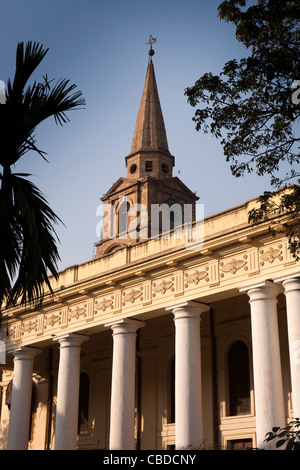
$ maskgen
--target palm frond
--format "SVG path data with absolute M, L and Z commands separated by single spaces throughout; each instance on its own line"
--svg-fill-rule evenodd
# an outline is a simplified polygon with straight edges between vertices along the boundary
M 43 110 L 45 114 L 44 119 L 52 115 L 54 116 L 56 123 L 59 123 L 61 125 L 69 121 L 69 120 L 65 113 L 81 106 L 85 106 L 85 101 L 80 90 L 73 92 L 76 88 L 76 84 L 69 85 L 69 80 L 61 79 L 53 89 L 48 91 L 45 95 L 45 100 L 43 104 Z
M 36 186 L 26 179 L 20 174 L 11 174 L 11 185 L 13 200 L 12 210 L 6 222 L 6 235 L 9 234 L 9 244 L 6 237 L 0 236 L 0 274 L 2 275 L 6 268 L 7 274 L 5 280 L 5 293 L 8 294 L 7 306 L 14 305 L 17 301 L 21 304 L 37 302 L 43 297 L 46 287 L 52 292 L 51 286 L 48 277 L 51 273 L 57 279 L 57 263 L 60 259 L 56 243 L 56 238 L 54 227 L 60 221 Z M 9 288 L 9 282 L 15 277 L 13 284 Z
M 45 56 L 48 50 L 38 43 L 28 42 L 25 47 L 23 43 L 18 43 L 16 58 L 16 70 L 13 85 L 9 79 L 6 94 L 6 103 L 0 106 L 0 122 L 3 138 L 1 144 L 3 151 L 0 156 L 0 165 L 13 164 L 29 151 L 34 151 L 44 158 L 45 152 L 37 148 L 35 144 L 35 139 L 33 135 L 37 126 L 46 119 L 53 116 L 56 123 L 62 125 L 70 120 L 65 113 L 86 104 L 81 91 L 76 90 L 76 84 L 70 84 L 69 80 L 63 79 L 59 80 L 57 84 L 52 84 L 53 80 L 49 80 L 47 75 L 43 76 L 43 81 L 33 83 L 25 88 L 32 73 Z
M 70 81 L 65 79 L 60 80 L 52 89 L 49 81 L 44 78 L 47 81 L 38 84 L 34 83 L 32 87 L 28 87 L 24 96 L 23 104 L 26 111 L 26 118 L 30 120 L 30 125 L 35 127 L 44 120 L 52 116 L 54 116 L 56 123 L 63 124 L 69 121 L 65 113 L 85 105 L 85 101 L 82 97 L 82 93 L 80 90 L 73 92 L 76 88 L 76 84 L 69 85 Z
M 36 42 L 28 41 L 25 46 L 23 42 L 17 44 L 16 61 L 16 67 L 14 79 L 12 85 L 10 80 L 8 80 L 7 88 L 7 92 L 6 103 L 8 104 L 13 101 L 13 102 L 18 103 L 22 102 L 23 96 L 23 92 L 27 82 L 34 71 L 38 66 L 41 62 L 47 53 L 49 49 L 44 49 L 43 46 Z
M 20 260 L 19 241 L 19 233 L 15 230 L 14 221 L 14 209 L 12 203 L 11 184 L 10 169 L 8 169 L 8 174 L 5 178 L 5 184 L 2 184 L 0 191 L 0 218 L 1 222 L 0 239 L 0 308 L 3 301 L 10 294 L 12 280 L 16 274 L 18 268 L 18 264 Z M 1 173 L 0 180 L 3 180 L 3 175 Z
M 60 259 L 56 243 L 57 239 L 54 227 L 60 221 L 36 186 L 27 179 L 28 174 L 12 174 L 10 168 L 17 160 L 30 151 L 37 153 L 45 159 L 45 152 L 37 147 L 34 133 L 38 125 L 47 118 L 53 116 L 56 122 L 61 125 L 69 121 L 66 113 L 85 104 L 81 91 L 76 90 L 76 85 L 70 84 L 69 80 L 62 79 L 56 84 L 45 75 L 43 81 L 27 85 L 31 75 L 49 51 L 37 42 L 18 43 L 16 58 L 16 68 L 13 83 L 8 79 L 5 103 L 0 105 L 0 126 L 1 130 L 0 161 L 4 171 L 0 176 L 0 309 L 3 302 L 9 307 L 17 302 L 22 304 L 41 301 L 47 288 L 52 292 L 48 276 L 52 274 L 57 279 L 57 263 Z

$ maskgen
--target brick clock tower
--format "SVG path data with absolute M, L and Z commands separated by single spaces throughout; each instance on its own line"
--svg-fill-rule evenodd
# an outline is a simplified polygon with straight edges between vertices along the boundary
M 122 248 L 127 245 L 132 245 L 150 238 L 151 233 L 160 233 L 162 229 L 161 222 L 154 222 L 159 225 L 154 229 L 154 223 L 151 213 L 152 207 L 177 207 L 182 208 L 182 215 L 185 204 L 190 206 L 192 220 L 195 220 L 195 203 L 199 198 L 183 184 L 179 178 L 172 175 L 175 160 L 169 151 L 166 132 L 157 87 L 152 57 L 154 53 L 152 45 L 155 41 L 150 37 L 149 59 L 144 87 L 135 127 L 131 150 L 130 154 L 125 158 L 127 170 L 127 177 L 120 177 L 101 199 L 105 206 L 104 223 L 104 236 L 96 245 L 97 249 L 95 257 L 98 258 Z M 137 207 L 143 207 L 145 211 L 143 217 L 139 218 L 140 214 L 135 211 Z M 170 212 L 170 230 L 174 225 L 174 213 Z M 138 223 L 137 231 L 134 221 Z

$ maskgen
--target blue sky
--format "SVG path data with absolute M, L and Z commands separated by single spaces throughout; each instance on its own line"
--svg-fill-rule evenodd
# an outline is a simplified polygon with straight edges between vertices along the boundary
M 86 108 L 69 113 L 70 122 L 62 128 L 49 119 L 36 132 L 38 147 L 47 152 L 48 164 L 37 155 L 28 155 L 16 165 L 16 170 L 32 173 L 31 180 L 43 191 L 52 207 L 65 225 L 56 228 L 60 241 L 61 269 L 93 259 L 98 219 L 96 213 L 101 197 L 120 176 L 126 176 L 125 157 L 129 154 L 146 72 L 148 57 L 146 44 L 150 34 L 156 37 L 154 65 L 170 150 L 175 157 L 174 176 L 178 176 L 192 190 L 196 192 L 205 208 L 205 217 L 242 203 L 269 188 L 268 181 L 253 174 L 240 179 L 233 177 L 223 155 L 220 143 L 209 135 L 196 132 L 192 118 L 193 112 L 184 95 L 185 88 L 192 85 L 205 72 L 219 73 L 227 60 L 244 55 L 246 51 L 235 39 L 233 26 L 218 19 L 217 10 L 220 0 L 77 0 L 2 0 L 0 38 L 1 49 L 0 80 L 5 81 L 14 74 L 16 45 L 21 41 L 38 41 L 50 50 L 34 76 L 38 79 L 45 73 L 53 79 L 67 78 L 81 90 L 86 100 Z

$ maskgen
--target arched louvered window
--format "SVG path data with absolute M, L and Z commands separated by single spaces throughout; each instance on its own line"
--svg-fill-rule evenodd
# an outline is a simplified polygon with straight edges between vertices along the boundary
M 248 349 L 245 343 L 241 341 L 236 341 L 230 348 L 228 355 L 228 365 L 229 387 L 229 395 L 230 415 L 235 416 L 243 414 L 247 414 L 251 412 L 250 395 L 250 382 L 249 359 Z
M 78 419 L 78 434 L 87 434 L 88 432 L 89 405 L 89 376 L 85 373 L 81 373 L 80 378 L 79 400 Z
M 126 199 L 120 204 L 119 211 L 119 215 L 118 226 L 119 234 L 126 233 L 127 233 L 128 219 L 128 212 L 130 208 L 130 204 Z

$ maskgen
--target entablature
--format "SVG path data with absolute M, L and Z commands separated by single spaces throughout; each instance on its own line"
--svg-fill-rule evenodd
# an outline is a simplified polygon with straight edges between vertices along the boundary
M 215 250 L 200 250 L 189 256 L 183 256 L 182 252 L 165 254 L 156 259 L 134 264 L 99 277 L 95 276 L 85 281 L 77 282 L 55 293 L 54 297 L 49 296 L 40 311 L 27 311 L 23 308 L 17 308 L 4 312 L 2 324 L 2 337 L 6 340 L 8 350 L 20 345 L 33 345 L 48 341 L 58 334 L 81 331 L 87 334 L 103 330 L 106 324 L 124 318 L 137 318 L 142 320 L 166 314 L 166 307 L 183 300 L 193 300 L 208 304 L 229 296 L 240 295 L 239 289 L 244 286 L 267 279 L 271 280 L 299 273 L 299 263 L 292 258 L 288 248 L 288 240 L 284 236 L 276 238 L 266 235 L 255 240 L 253 245 L 249 240 Z

